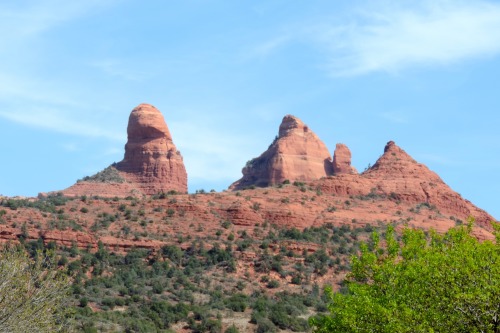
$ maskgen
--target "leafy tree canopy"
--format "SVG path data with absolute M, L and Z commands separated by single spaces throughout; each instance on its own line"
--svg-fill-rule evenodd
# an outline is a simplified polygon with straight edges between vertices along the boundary
M 498 224 L 494 225 L 496 238 L 495 242 L 489 241 L 479 242 L 472 234 L 473 219 L 470 219 L 468 225 L 455 227 L 443 235 L 432 231 L 428 235 L 421 230 L 405 229 L 402 234 L 402 240 L 398 242 L 393 228 L 389 227 L 381 243 L 379 233 L 373 233 L 371 243 L 362 245 L 360 255 L 352 257 L 352 271 L 346 280 L 347 293 L 334 293 L 331 289 L 327 290 L 331 299 L 329 306 L 330 315 L 320 315 L 309 319 L 314 332 L 358 332 L 402 333 L 407 332 L 490 332 L 495 333 L 500 332 L 500 228 Z

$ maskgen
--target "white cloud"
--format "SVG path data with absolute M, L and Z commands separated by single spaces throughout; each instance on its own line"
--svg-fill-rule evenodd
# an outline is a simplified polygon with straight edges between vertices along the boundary
M 91 67 L 96 68 L 101 71 L 107 75 L 112 76 L 131 81 L 141 82 L 151 78 L 154 75 L 150 72 L 135 69 L 133 64 L 128 63 L 124 63 L 124 61 L 117 59 L 102 59 L 104 60 L 95 61 L 89 64 Z
M 264 58 L 274 53 L 282 47 L 284 46 L 292 40 L 292 35 L 287 33 L 270 39 L 260 43 L 252 47 L 246 54 L 246 58 Z
M 24 76 L 11 74 L 0 73 L 0 101 L 5 101 L 9 103 L 16 102 L 27 102 L 39 105 L 48 103 L 55 105 L 63 105 L 67 108 L 79 107 L 79 103 L 73 98 L 69 96 L 74 93 L 68 89 L 68 85 L 63 87 L 67 89 L 63 93 L 60 86 L 48 79 L 43 80 L 35 77 Z
M 93 137 L 103 137 L 113 140 L 123 139 L 122 136 L 94 125 L 87 121 L 85 106 L 76 97 L 80 92 L 66 82 L 60 83 L 52 77 L 44 78 L 36 76 L 36 69 L 32 68 L 28 61 L 26 70 L 22 59 L 24 54 L 29 50 L 33 40 L 38 40 L 42 34 L 64 23 L 75 19 L 116 2 L 118 0 L 105 0 L 73 1 L 53 0 L 29 1 L 22 0 L 13 2 L 5 2 L 0 4 L 0 53 L 2 60 L 0 67 L 0 100 L 1 106 L 0 117 L 16 123 L 62 133 Z M 66 145 L 62 147 L 69 151 L 75 151 L 76 146 Z
M 106 6 L 117 1 L 113 0 L 97 0 L 75 1 L 57 0 L 27 1 L 22 1 L 6 2 L 0 5 L 0 43 L 15 41 L 19 39 L 37 35 L 62 23 L 84 15 L 93 9 Z
M 111 112 L 101 105 L 97 106 L 86 101 L 79 100 L 76 93 L 68 86 L 55 84 L 49 80 L 43 81 L 36 78 L 30 78 L 5 74 L 0 74 L 0 117 L 19 124 L 61 133 L 90 137 L 100 137 L 122 142 L 125 138 L 125 134 L 102 123 L 109 122 L 108 116 Z M 71 151 L 70 146 L 65 146 L 66 150 Z M 90 110 L 98 111 L 93 113 L 87 112 Z
M 113 140 L 123 141 L 123 134 L 115 132 L 109 129 L 100 128 L 91 123 L 86 123 L 77 117 L 73 119 L 68 118 L 65 113 L 55 109 L 40 107 L 35 107 L 30 110 L 22 110 L 0 111 L 0 116 L 14 122 L 25 125 L 54 131 L 67 134 L 91 137 L 101 137 Z
M 447 65 L 468 59 L 496 55 L 500 53 L 500 3 L 484 1 L 457 1 L 433 0 L 418 2 L 417 6 L 405 6 L 400 2 L 389 1 L 382 6 L 367 8 L 362 12 L 358 12 L 349 24 L 317 26 L 314 30 L 314 38 L 323 45 L 327 45 L 330 53 L 329 69 L 334 76 L 359 75 L 375 71 L 395 72 L 414 65 Z
M 169 123 L 175 144 L 182 154 L 187 170 L 190 179 L 194 180 L 217 181 L 224 181 L 231 182 L 241 178 L 241 170 L 247 160 L 253 157 L 251 151 L 257 145 L 249 133 L 248 137 L 244 132 L 237 136 L 232 133 L 227 133 L 223 127 L 212 122 L 208 123 L 203 120 L 190 119 L 188 122 L 173 122 Z

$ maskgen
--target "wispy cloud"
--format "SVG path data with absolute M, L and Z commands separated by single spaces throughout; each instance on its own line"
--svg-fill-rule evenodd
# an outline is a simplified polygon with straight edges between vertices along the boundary
M 33 77 L 26 77 L 4 74 L 0 74 L 0 118 L 20 124 L 36 128 L 40 128 L 50 131 L 88 137 L 101 137 L 116 141 L 124 141 L 124 134 L 102 124 L 103 120 L 109 114 L 108 110 L 102 109 L 106 106 L 98 106 L 78 98 L 76 88 L 48 80 L 44 81 Z M 96 113 L 88 113 L 90 109 L 96 111 L 96 108 L 100 108 Z
M 95 61 L 89 64 L 92 67 L 97 69 L 101 71 L 107 75 L 112 76 L 131 81 L 135 81 L 140 82 L 149 79 L 153 76 L 152 72 L 147 72 L 149 71 L 135 69 L 133 64 L 126 64 L 123 60 L 115 59 L 102 59 L 104 60 Z
M 0 111 L 0 117 L 21 124 L 67 134 L 84 136 L 89 137 L 101 137 L 113 140 L 123 141 L 124 137 L 122 133 L 113 132 L 112 130 L 97 127 L 92 123 L 87 123 L 77 117 L 75 118 L 68 118 L 67 114 L 56 109 L 45 108 L 41 107 L 36 107 L 30 110 L 26 110 Z
M 473 58 L 496 55 L 500 53 L 500 3 L 485 1 L 466 1 L 428 0 L 419 2 L 412 2 L 413 6 L 405 6 L 406 2 L 392 1 L 385 2 L 385 6 L 377 5 L 358 12 L 348 23 L 320 25 L 314 29 L 314 38 L 329 49 L 330 58 L 328 68 L 334 76 L 346 76 L 359 75 L 378 71 L 395 72 L 414 65 L 446 65 Z
M 0 56 L 2 60 L 0 66 L 0 117 L 7 120 L 28 126 L 56 132 L 89 137 L 100 137 L 112 140 L 123 140 L 123 135 L 112 130 L 106 129 L 92 118 L 100 118 L 95 114 L 88 114 L 87 100 L 82 101 L 80 88 L 72 82 L 59 80 L 57 75 L 47 77 L 43 76 L 43 68 L 37 68 L 37 64 L 22 56 L 32 51 L 33 40 L 42 50 L 44 43 L 42 39 L 44 33 L 59 28 L 61 24 L 72 21 L 110 6 L 121 0 L 96 0 L 80 1 L 46 0 L 34 1 L 20 0 L 13 2 L 6 2 L 0 3 Z M 43 58 L 46 54 L 40 54 L 38 60 L 40 65 L 48 62 Z M 71 151 L 75 148 L 67 144 L 64 149 Z
M 6 2 L 0 5 L 0 42 L 10 41 L 37 35 L 62 23 L 83 15 L 96 8 L 106 6 L 117 1 L 113 0 L 97 0 L 75 1 L 56 0 L 28 1 L 21 0 L 13 2 Z
M 28 101 L 29 103 L 44 104 L 48 103 L 52 104 L 63 105 L 67 108 L 72 107 L 78 107 L 79 103 L 71 97 L 72 93 L 66 84 L 64 93 L 61 93 L 61 86 L 57 86 L 57 82 L 53 82 L 49 79 L 43 79 L 31 76 L 26 76 L 3 73 L 0 73 L 0 101 L 7 101 L 9 104 L 15 101 L 20 102 L 24 102 Z M 1 65 L 0 70 L 2 70 Z
M 227 185 L 241 177 L 241 170 L 247 160 L 257 155 L 256 152 L 265 147 L 265 143 L 261 143 L 249 134 L 241 133 L 237 136 L 232 132 L 228 132 L 223 124 L 212 121 L 199 117 L 199 119 L 191 119 L 185 122 L 171 122 L 168 124 L 174 138 L 174 142 L 183 155 L 184 160 L 190 180 L 197 181 L 206 181 L 210 182 L 219 181 L 227 182 Z
M 272 54 L 285 45 L 289 42 L 293 40 L 293 35 L 287 33 L 285 34 L 279 35 L 275 37 L 255 45 L 247 52 L 246 57 L 253 58 L 264 58 Z

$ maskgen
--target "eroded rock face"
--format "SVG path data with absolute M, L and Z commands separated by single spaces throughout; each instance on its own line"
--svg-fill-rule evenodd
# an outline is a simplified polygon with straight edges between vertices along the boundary
M 338 143 L 335 150 L 333 160 L 333 171 L 335 175 L 344 174 L 358 174 L 357 170 L 351 165 L 351 153 L 348 147 L 344 144 Z
M 123 197 L 132 196 L 153 195 L 161 192 L 176 191 L 182 193 L 187 192 L 187 175 L 182 157 L 173 142 L 170 132 L 160 111 L 150 104 L 141 104 L 131 111 L 127 130 L 128 134 L 128 140 L 125 147 L 125 155 L 122 161 L 109 167 L 90 177 L 86 177 L 62 192 L 65 196 L 80 196 Z
M 424 209 L 429 212 L 429 215 L 458 216 L 462 219 L 472 216 L 476 218 L 478 223 L 488 228 L 492 217 L 483 210 L 477 207 L 454 191 L 434 172 L 429 169 L 423 164 L 417 162 L 409 155 L 392 141 L 385 145 L 384 153 L 371 168 L 360 175 L 340 175 L 326 180 L 320 184 L 322 191 L 340 196 L 348 196 L 361 197 L 367 200 L 382 201 L 388 199 L 395 202 L 403 202 L 415 205 L 414 210 Z
M 461 213 L 464 216 L 472 216 L 476 218 L 478 222 L 486 225 L 493 219 L 484 210 L 480 209 L 454 191 L 434 172 L 429 169 L 423 164 L 417 162 L 402 149 L 396 145 L 392 140 L 385 145 L 384 153 L 371 168 L 366 171 L 363 175 L 364 177 L 378 180 L 377 187 L 387 194 L 392 194 L 401 200 L 428 204 L 433 207 L 437 207 L 440 211 L 445 212 Z
M 148 104 L 141 104 L 131 111 L 127 130 L 128 134 L 128 141 L 125 147 L 125 156 L 123 160 L 116 165 L 116 169 L 120 171 L 127 181 L 132 183 L 136 183 L 143 193 L 149 195 L 155 194 L 162 191 L 166 192 L 173 190 L 184 193 L 187 192 L 187 175 L 181 154 L 176 148 L 173 142 L 170 132 L 160 111 L 153 106 Z
M 385 146 L 383 155 L 377 160 L 375 164 L 364 173 L 365 176 L 369 176 L 371 178 L 393 178 L 397 177 L 408 178 L 424 178 L 430 181 L 442 182 L 438 175 L 428 169 L 425 165 L 418 163 L 400 147 L 396 145 L 394 141 L 389 141 Z
M 54 230 L 52 214 L 47 214 L 35 206 L 20 207 L 15 210 L 5 209 L 0 219 L 7 223 L 0 223 L 0 244 L 7 242 L 17 242 L 22 236 L 27 241 L 35 241 L 41 238 L 45 243 L 52 242 L 62 245 L 96 249 L 99 241 L 114 251 L 120 252 L 135 248 L 146 248 L 157 250 L 165 245 L 174 243 L 182 248 L 192 247 L 191 240 L 178 244 L 180 238 L 169 235 L 180 235 L 187 240 L 193 238 L 212 239 L 214 230 L 221 229 L 221 221 L 228 221 L 251 236 L 260 237 L 264 223 L 281 227 L 302 229 L 330 224 L 337 227 L 347 225 L 353 228 L 364 228 L 368 225 L 394 224 L 400 231 L 403 226 L 444 232 L 458 223 L 464 223 L 470 215 L 477 220 L 472 232 L 480 240 L 494 240 L 493 229 L 490 223 L 494 218 L 455 192 L 442 181 L 439 176 L 417 161 L 391 141 L 385 146 L 384 153 L 371 168 L 361 174 L 339 174 L 307 182 L 307 186 L 299 188 L 291 184 L 263 189 L 258 188 L 241 193 L 228 191 L 217 193 L 175 195 L 168 200 L 151 200 L 147 198 L 139 198 L 140 206 L 147 215 L 148 223 L 144 225 L 133 222 L 126 218 L 119 218 L 110 226 L 96 230 L 94 226 L 104 213 L 122 217 L 121 207 L 131 205 L 128 199 L 104 200 L 92 198 L 88 200 L 70 200 L 62 207 L 68 220 L 79 226 L 78 230 Z M 140 191 L 139 183 L 120 182 L 124 172 L 108 168 L 73 187 L 76 196 L 83 191 L 100 196 L 106 192 L 117 197 L 123 191 Z M 287 118 L 286 126 L 281 127 L 280 136 L 269 150 L 277 155 L 280 139 L 287 143 L 288 137 L 300 128 L 303 134 L 306 126 Z M 283 243 L 289 250 L 313 252 L 318 248 L 303 241 Z M 243 251 L 241 257 L 252 261 L 255 256 L 255 252 Z M 6 207 L 8 198 L 0 198 L 0 205 Z M 270 248 L 278 252 L 281 244 L 272 244 Z M 118 232 L 126 226 L 134 233 Z M 145 236 L 138 237 L 133 234 L 145 232 Z M 223 231 L 226 237 L 233 229 Z M 41 195 L 41 200 L 48 199 L 47 195 Z
M 279 129 L 279 135 L 267 150 L 260 156 L 249 161 L 242 171 L 244 176 L 239 180 L 231 185 L 230 188 L 236 190 L 246 188 L 250 186 L 256 186 L 263 187 L 275 184 L 281 183 L 285 180 L 296 181 L 308 181 L 317 179 L 333 174 L 333 168 L 330 154 L 324 143 L 298 118 L 290 115 L 284 117 Z

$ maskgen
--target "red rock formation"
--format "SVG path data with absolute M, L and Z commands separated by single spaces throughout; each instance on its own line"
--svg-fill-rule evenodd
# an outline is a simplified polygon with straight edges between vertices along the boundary
M 474 234 L 480 239 L 494 239 L 490 223 L 494 218 L 463 198 L 444 183 L 438 175 L 416 161 L 392 141 L 385 146 L 384 153 L 371 168 L 361 174 L 351 173 L 349 149 L 343 145 L 337 145 L 333 163 L 324 144 L 297 118 L 290 116 L 284 118 L 277 138 L 265 153 L 250 162 L 243 172 L 245 176 L 231 186 L 238 189 L 253 185 L 263 186 L 282 182 L 286 179 L 307 182 L 306 186 L 287 185 L 246 191 L 244 197 L 238 192 L 229 192 L 188 195 L 167 195 L 157 200 L 139 198 L 141 210 L 147 217 L 147 225 L 130 222 L 134 218 L 139 218 L 137 209 L 128 208 L 129 218 L 118 207 L 130 205 L 130 201 L 123 197 L 171 190 L 181 183 L 185 193 L 185 173 L 184 168 L 159 111 L 148 105 L 141 105 L 132 112 L 125 158 L 122 162 L 80 182 L 64 191 L 65 195 L 90 195 L 122 197 L 116 200 L 105 200 L 90 198 L 86 200 L 69 200 L 63 209 L 71 222 L 68 226 L 61 222 L 60 230 L 54 230 L 53 215 L 44 213 L 33 207 L 6 209 L 0 216 L 0 242 L 17 241 L 21 236 L 31 240 L 42 238 L 47 242 L 53 241 L 68 246 L 74 240 L 78 246 L 95 248 L 98 241 L 115 250 L 122 251 L 135 247 L 158 249 L 164 244 L 173 241 L 169 235 L 200 237 L 210 235 L 221 226 L 221 221 L 231 221 L 230 230 L 222 231 L 226 234 L 241 231 L 258 236 L 262 231 L 257 226 L 271 225 L 300 229 L 328 224 L 358 227 L 388 223 L 426 229 L 432 228 L 441 233 L 472 215 L 476 219 Z M 119 217 L 111 226 L 104 228 L 92 228 L 103 212 Z M 141 238 L 124 233 L 126 228 L 135 235 L 144 234 Z M 0 204 L 7 208 L 7 198 L 0 198 Z M 41 196 L 39 200 L 46 200 L 48 196 Z M 69 230 L 73 223 L 79 226 Z M 25 224 L 29 233 L 22 230 Z
M 242 193 L 229 191 L 220 193 L 167 195 L 157 200 L 142 198 L 132 201 L 126 199 L 108 200 L 89 198 L 85 200 L 70 200 L 56 209 L 64 209 L 65 220 L 54 223 L 54 215 L 38 210 L 40 205 L 21 207 L 16 209 L 8 208 L 8 198 L 1 199 L 0 230 L 0 242 L 14 242 L 24 236 L 29 241 L 41 238 L 47 243 L 52 241 L 69 247 L 75 242 L 79 248 L 96 248 L 99 241 L 114 251 L 121 252 L 134 247 L 156 249 L 183 238 L 188 239 L 212 239 L 215 229 L 227 237 L 232 234 L 260 237 L 269 224 L 283 228 L 294 228 L 301 229 L 331 224 L 335 226 L 348 225 L 354 228 L 391 223 L 400 228 L 405 225 L 413 228 L 434 229 L 439 232 L 444 232 L 470 216 L 475 217 L 474 235 L 480 239 L 494 239 L 490 222 L 496 220 L 453 191 L 433 172 L 413 159 L 393 142 L 388 142 L 384 153 L 372 168 L 361 174 L 340 174 L 309 182 L 304 186 L 287 185 L 279 187 L 259 188 Z M 111 225 L 95 227 L 104 214 L 118 217 Z M 309 248 L 288 244 L 293 251 L 315 251 Z M 149 223 L 135 223 L 134 219 L 143 219 Z M 223 226 L 222 221 L 229 221 L 229 227 Z M 184 242 L 181 246 L 189 246 L 190 242 Z
M 181 154 L 174 145 L 171 135 L 163 117 L 159 110 L 148 104 L 141 104 L 131 111 L 127 130 L 128 134 L 128 141 L 125 147 L 125 155 L 123 160 L 115 165 L 109 167 L 93 176 L 85 178 L 62 192 L 66 196 L 81 196 L 124 197 L 131 196 L 152 195 L 161 192 L 175 191 L 183 193 L 187 192 L 187 175 Z
M 464 199 L 443 182 L 439 176 L 424 165 L 417 162 L 409 155 L 392 141 L 385 146 L 384 153 L 371 168 L 360 175 L 343 175 L 330 178 L 319 185 L 323 192 L 344 196 L 356 196 L 368 199 L 383 200 L 388 199 L 399 202 L 412 203 L 442 214 L 457 216 L 464 220 L 469 216 L 475 217 L 478 223 L 488 228 L 490 222 L 494 220 L 489 214 L 475 206 L 469 201 Z
M 230 188 L 236 190 L 246 188 L 252 185 L 262 187 L 271 185 L 281 183 L 285 180 L 296 181 L 308 181 L 318 179 L 333 174 L 333 170 L 330 153 L 324 143 L 299 119 L 290 115 L 284 117 L 279 129 L 279 136 L 262 155 L 249 161 L 242 171 L 244 176 L 239 180 L 231 185 Z
M 454 191 L 435 173 L 422 164 L 418 163 L 392 141 L 385 146 L 384 153 L 371 168 L 364 173 L 363 176 L 377 181 L 377 187 L 385 193 L 392 194 L 401 200 L 413 202 L 427 203 L 436 207 L 443 212 L 460 213 L 464 215 L 474 216 L 479 222 L 486 225 L 494 219 L 489 214 L 473 205 L 470 201 L 463 199 L 459 194 Z
M 338 143 L 335 150 L 333 160 L 333 170 L 335 175 L 344 174 L 358 174 L 357 170 L 351 165 L 351 153 L 348 147 L 344 144 Z
M 351 152 L 344 144 L 337 144 L 332 163 L 327 148 L 300 120 L 292 116 L 286 116 L 281 124 L 278 138 L 261 156 L 250 161 L 243 171 L 243 177 L 229 187 L 235 190 L 247 188 L 251 186 L 265 186 L 281 183 L 286 179 L 292 181 L 314 181 L 313 186 L 326 193 L 347 197 L 359 197 L 368 200 L 390 200 L 414 205 L 414 211 L 421 207 L 443 216 L 454 216 L 463 220 L 470 216 L 475 217 L 478 223 L 487 228 L 493 219 L 490 215 L 463 198 L 443 182 L 439 176 L 424 165 L 417 162 L 391 140 L 385 147 L 384 153 L 371 168 L 359 175 L 355 168 L 351 166 Z M 301 208 L 295 214 L 279 209 L 269 211 L 262 216 L 273 223 L 300 227 L 308 217 L 301 214 L 305 212 Z M 248 220 L 244 223 L 251 224 L 250 220 L 257 218 L 245 212 L 245 206 L 232 218 L 239 221 Z M 317 180 L 328 175 L 328 179 Z
M 164 191 L 174 190 L 182 193 L 187 192 L 187 175 L 181 154 L 176 148 L 174 144 L 168 128 L 160 111 L 153 106 L 146 104 L 140 104 L 130 113 L 128 128 L 128 141 L 125 147 L 125 155 L 124 160 L 117 164 L 116 168 L 122 173 L 129 182 L 138 184 L 143 193 L 149 195 Z

